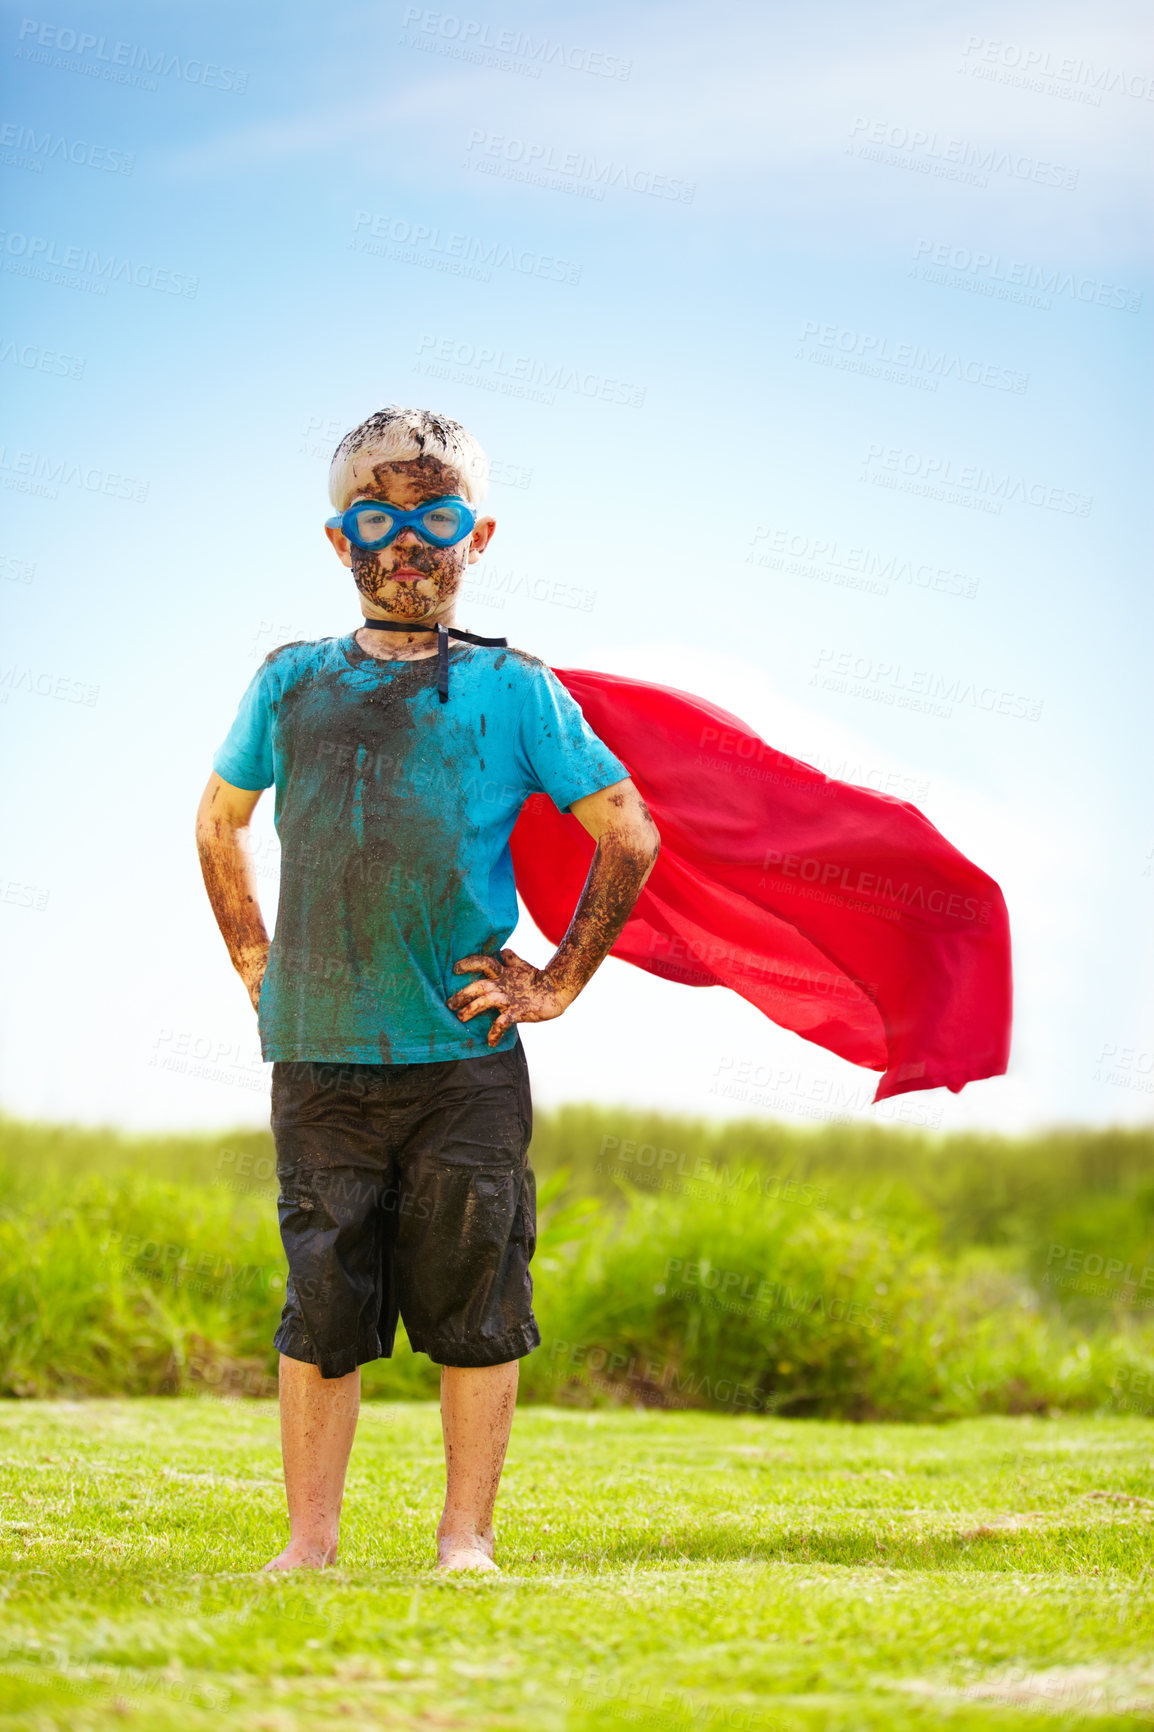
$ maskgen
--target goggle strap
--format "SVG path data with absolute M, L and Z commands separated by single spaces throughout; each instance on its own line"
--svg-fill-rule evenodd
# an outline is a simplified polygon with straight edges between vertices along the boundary
M 504 637 L 490 637 L 472 633 L 460 628 L 444 626 L 440 621 L 435 626 L 369 619 L 365 617 L 360 624 L 369 629 L 403 632 L 427 632 L 436 631 L 438 639 L 438 669 L 437 686 L 439 701 L 443 704 L 449 700 L 449 676 L 448 639 L 452 638 L 488 647 L 508 648 L 508 640 Z
M 437 685 L 439 701 L 443 704 L 447 702 L 449 695 L 448 684 L 449 676 L 448 639 L 447 628 L 439 621 L 437 625 L 438 665 Z

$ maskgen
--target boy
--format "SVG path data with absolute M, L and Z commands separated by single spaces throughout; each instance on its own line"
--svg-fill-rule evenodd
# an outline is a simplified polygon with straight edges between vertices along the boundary
M 349 636 L 281 646 L 250 682 L 201 800 L 196 831 L 206 889 L 230 956 L 257 1010 L 263 1057 L 273 1063 L 272 1112 L 289 1283 L 279 1331 L 281 1430 L 291 1539 L 269 1570 L 334 1563 L 345 1474 L 358 1413 L 360 1364 L 390 1353 L 399 1313 L 413 1347 L 439 1362 L 447 1487 L 437 1535 L 439 1568 L 494 1570 L 493 1508 L 513 1416 L 519 1359 L 539 1343 L 528 1267 L 535 1245 L 535 1190 L 527 1160 L 532 1100 L 518 1025 L 562 1015 L 617 939 L 659 852 L 659 835 L 624 766 L 597 737 L 557 678 L 536 658 L 451 629 L 464 573 L 484 553 L 496 523 L 477 514 L 489 466 L 474 437 L 448 418 L 390 405 L 342 439 L 330 469 L 329 541 L 354 578 L 365 623 Z M 518 917 L 508 839 L 524 798 L 540 791 L 577 816 L 597 846 L 570 928 L 542 970 L 502 948 Z M 261 791 L 274 783 L 282 856 L 280 902 L 271 950 L 243 839 Z

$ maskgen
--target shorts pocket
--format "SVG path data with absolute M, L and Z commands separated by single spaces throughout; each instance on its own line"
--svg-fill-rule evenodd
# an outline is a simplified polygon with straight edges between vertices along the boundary
M 310 1215 L 317 1209 L 317 1200 L 308 1183 L 300 1175 L 278 1174 L 280 1186 L 277 1203 L 283 1221 L 286 1215 L 298 1211 L 305 1215 Z

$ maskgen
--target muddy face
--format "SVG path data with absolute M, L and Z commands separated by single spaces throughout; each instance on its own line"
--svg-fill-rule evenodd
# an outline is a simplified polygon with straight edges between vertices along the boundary
M 455 601 L 468 566 L 479 558 L 494 528 L 493 519 L 480 517 L 471 535 L 451 547 L 438 548 L 426 542 L 410 527 L 402 531 L 389 547 L 374 551 L 362 550 L 340 538 L 337 551 L 351 567 L 358 591 L 374 608 L 397 620 L 451 620 Z M 374 454 L 366 451 L 357 459 L 349 503 L 362 499 L 380 500 L 406 510 L 446 496 L 465 497 L 461 476 L 436 457 L 426 454 L 414 459 L 374 461 Z

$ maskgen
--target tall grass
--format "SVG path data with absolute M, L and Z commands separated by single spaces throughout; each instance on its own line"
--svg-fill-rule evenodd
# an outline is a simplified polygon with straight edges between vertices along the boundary
M 632 1196 L 620 1217 L 604 1219 L 574 1246 L 571 1263 L 547 1264 L 537 1286 L 549 1337 L 526 1369 L 529 1390 L 545 1399 L 611 1398 L 858 1419 L 933 1419 L 988 1412 L 1090 1410 L 1109 1405 L 1120 1384 L 1152 1361 L 1154 1332 L 1124 1317 L 1081 1331 L 1044 1303 L 1027 1279 L 990 1256 L 942 1257 L 906 1228 L 817 1206 L 763 1200 L 737 1208 L 721 1181 L 699 1181 L 692 1195 Z
M 532 1156 L 542 1180 L 535 1304 L 545 1340 L 522 1368 L 526 1398 L 592 1403 L 618 1401 L 867 1418 L 930 1419 L 985 1412 L 1124 1409 L 1119 1390 L 1154 1387 L 1154 1331 L 1143 1303 L 1143 1272 L 1154 1265 L 1151 1176 L 1154 1132 L 1055 1132 L 1047 1139 L 946 1138 L 844 1125 L 805 1132 L 765 1123 L 711 1125 L 640 1113 L 573 1107 L 539 1115 Z M 265 1132 L 161 1139 L 7 1121 L 0 1129 L 0 1393 L 11 1395 L 161 1393 L 210 1388 L 222 1393 L 271 1393 L 276 1359 L 270 1345 L 284 1295 L 271 1140 Z M 437 1370 L 401 1343 L 395 1357 L 366 1371 L 368 1394 L 432 1394 Z M 1118 1265 L 1112 1285 L 1052 1276 L 1074 1259 L 1082 1267 Z
M 584 1194 L 614 1195 L 621 1187 L 651 1189 L 701 1163 L 735 1182 L 752 1170 L 835 1191 L 840 1198 L 886 1215 L 915 1215 L 934 1225 L 946 1244 L 1017 1244 L 1039 1237 L 1074 1202 L 1092 1194 L 1130 1199 L 1147 1227 L 1154 1218 L 1154 1125 L 1097 1130 L 1066 1126 L 1019 1138 L 984 1133 L 943 1133 L 847 1122 L 801 1127 L 769 1120 L 705 1121 L 640 1110 L 573 1104 L 544 1115 L 532 1149 L 538 1171 L 568 1169 L 571 1184 Z

